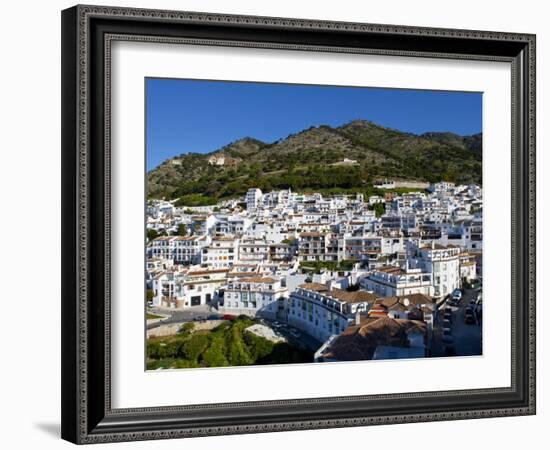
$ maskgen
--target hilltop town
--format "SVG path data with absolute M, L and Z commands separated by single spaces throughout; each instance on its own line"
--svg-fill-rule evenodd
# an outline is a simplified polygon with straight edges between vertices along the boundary
M 263 192 L 257 188 L 248 189 L 246 195 L 207 206 L 188 206 L 160 199 L 149 199 L 147 206 L 146 284 L 148 314 L 158 320 L 148 320 L 148 337 L 159 336 L 161 327 L 173 323 L 175 331 L 185 322 L 219 323 L 246 316 L 254 320 L 257 331 L 311 350 L 315 362 L 407 358 L 481 354 L 482 302 L 481 298 L 483 229 L 482 222 L 482 189 L 476 184 L 456 185 L 450 182 L 437 182 L 405 192 L 396 192 L 393 180 L 380 180 L 377 186 L 384 195 L 302 193 L 288 189 Z

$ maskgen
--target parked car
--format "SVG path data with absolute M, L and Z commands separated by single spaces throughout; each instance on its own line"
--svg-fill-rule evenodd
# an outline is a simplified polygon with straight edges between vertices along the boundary
M 450 330 L 445 329 L 443 330 L 442 341 L 443 343 L 450 344 L 454 342 L 454 340 Z
M 455 300 L 461 300 L 462 296 L 462 293 L 460 289 L 455 289 L 452 293 L 452 299 Z
M 450 329 L 451 327 L 451 321 L 449 320 L 443 320 L 442 327 L 444 329 Z
M 466 313 L 465 316 L 465 323 L 469 325 L 476 324 L 476 322 L 475 317 L 473 313 Z
M 457 355 L 456 348 L 453 346 L 455 345 L 447 345 L 444 350 L 446 356 L 455 356 Z
M 298 338 L 301 337 L 301 333 L 297 330 L 295 328 L 291 328 L 289 331 L 290 335 L 294 337 L 294 338 Z

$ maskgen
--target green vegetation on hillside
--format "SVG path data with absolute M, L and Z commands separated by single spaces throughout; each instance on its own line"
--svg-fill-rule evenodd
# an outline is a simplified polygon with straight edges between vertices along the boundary
M 183 206 L 187 206 L 191 207 L 196 206 L 207 206 L 216 205 L 217 201 L 214 196 L 210 196 L 198 194 L 187 194 L 185 195 L 179 196 L 178 200 L 174 203 L 176 207 Z
M 207 154 L 185 154 L 168 161 L 148 173 L 149 197 L 179 199 L 177 205 L 196 206 L 215 204 L 219 199 L 232 198 L 242 195 L 251 187 L 258 187 L 264 191 L 290 188 L 296 191 L 314 191 L 332 193 L 372 192 L 374 182 L 380 178 L 403 179 L 430 182 L 445 180 L 460 183 L 482 182 L 481 148 L 481 135 L 460 136 L 449 133 L 427 133 L 420 136 L 383 127 L 368 121 L 355 121 L 338 128 L 325 126 L 313 127 L 270 144 L 249 138 L 239 140 L 217 151 Z M 217 164 L 218 158 L 224 164 Z
M 343 260 L 339 262 L 321 261 L 306 261 L 300 262 L 300 268 L 307 272 L 315 273 L 319 274 L 322 270 L 337 271 L 348 271 L 352 270 L 353 266 L 356 262 L 352 260 Z
M 216 328 L 210 331 L 204 330 L 195 331 L 193 326 L 183 326 L 177 335 L 166 337 L 152 338 L 147 340 L 147 369 L 152 370 L 160 368 L 184 368 L 237 366 L 313 362 L 313 356 L 311 352 L 295 347 L 287 343 L 275 343 L 244 330 L 256 322 L 245 316 L 239 316 L 236 320 L 224 322 Z

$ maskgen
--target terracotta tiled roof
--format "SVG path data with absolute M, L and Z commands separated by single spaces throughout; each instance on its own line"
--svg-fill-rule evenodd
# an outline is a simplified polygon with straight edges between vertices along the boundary
M 327 286 L 323 284 L 317 283 L 305 283 L 298 286 L 301 288 L 306 289 L 318 292 L 326 292 L 329 290 Z
M 427 329 L 425 324 L 421 321 L 411 320 L 393 319 L 388 317 L 375 317 L 371 318 L 363 319 L 359 325 L 354 325 L 349 327 L 332 342 L 323 356 L 326 358 L 331 358 L 342 361 L 347 361 L 366 360 L 371 359 L 377 346 L 382 345 L 386 345 L 402 347 L 408 347 L 408 334 L 415 332 L 425 334 Z
M 369 292 L 360 290 L 356 291 L 349 292 L 344 290 L 333 288 L 330 292 L 332 296 L 344 302 L 349 303 L 358 303 L 365 302 L 372 303 L 376 300 L 376 296 Z
M 274 283 L 278 281 L 274 279 L 267 277 L 253 277 L 249 278 L 245 278 L 239 281 L 242 281 L 240 282 L 259 283 Z

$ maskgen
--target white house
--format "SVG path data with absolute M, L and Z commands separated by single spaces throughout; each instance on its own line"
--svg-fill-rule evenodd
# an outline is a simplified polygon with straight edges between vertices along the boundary
M 361 282 L 361 288 L 374 293 L 380 297 L 400 296 L 412 294 L 422 294 L 430 297 L 434 295 L 434 290 L 432 274 L 427 272 L 423 272 L 420 268 L 403 270 L 402 268 L 394 266 L 385 266 L 374 270 L 371 274 L 364 278 Z
M 476 255 L 467 252 L 463 252 L 459 254 L 460 276 L 461 280 L 464 280 L 469 282 L 474 280 L 477 278 L 476 269 Z
M 172 241 L 174 249 L 173 252 L 173 258 L 175 263 L 180 264 L 200 264 L 202 249 L 211 243 L 211 239 L 208 235 L 203 236 L 183 236 L 177 237 Z
M 230 268 L 238 259 L 238 249 L 239 241 L 237 238 L 226 236 L 228 237 L 214 237 L 209 245 L 202 248 L 201 257 L 201 265 L 211 269 Z
M 252 188 L 247 191 L 246 198 L 247 211 L 250 212 L 254 212 L 258 207 L 262 198 L 262 192 L 260 189 L 256 188 Z
M 385 180 L 380 180 L 376 182 L 375 181 L 374 187 L 380 189 L 394 189 L 396 186 L 395 181 L 391 180 L 383 179 Z
M 161 306 L 176 309 L 182 309 L 194 306 L 209 304 L 216 299 L 216 292 L 227 283 L 227 270 L 223 270 L 173 271 L 167 271 L 160 274 L 153 279 L 152 287 L 154 295 L 152 303 L 156 306 Z
M 239 250 L 238 255 L 240 263 L 258 263 L 268 261 L 270 256 L 270 246 L 265 241 L 257 239 L 250 239 L 246 240 L 239 241 Z
M 288 323 L 323 342 L 333 335 L 338 334 L 345 330 L 349 324 L 355 320 L 357 314 L 368 311 L 376 297 L 372 294 L 365 291 L 359 291 L 349 292 L 329 287 L 325 284 L 313 283 L 305 283 L 296 288 L 289 298 L 287 306 L 287 319 Z
M 163 259 L 174 260 L 174 252 L 176 236 L 160 236 L 150 241 L 147 247 L 147 254 L 149 258 Z
M 288 291 L 286 287 L 282 286 L 281 280 L 275 278 L 256 276 L 258 277 L 240 278 L 231 279 L 224 291 L 223 306 L 220 306 L 220 311 L 227 313 L 236 315 L 243 314 L 251 316 L 258 316 L 276 319 L 284 310 L 284 301 L 288 296 Z
M 367 261 L 372 258 L 376 259 L 381 255 L 386 255 L 395 253 L 404 250 L 404 241 L 402 236 L 385 236 L 370 234 L 366 235 L 345 237 L 344 243 L 345 259 L 348 259 L 360 261 Z
M 434 292 L 434 296 L 438 297 L 442 297 L 452 293 L 453 291 L 461 286 L 459 253 L 461 253 L 460 247 L 454 246 L 443 246 L 432 242 L 431 244 L 419 247 L 417 254 L 417 258 L 413 263 L 425 272 L 431 274 L 433 279 Z

